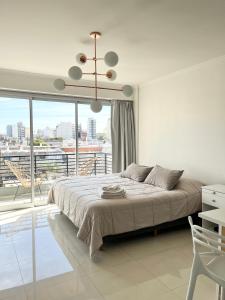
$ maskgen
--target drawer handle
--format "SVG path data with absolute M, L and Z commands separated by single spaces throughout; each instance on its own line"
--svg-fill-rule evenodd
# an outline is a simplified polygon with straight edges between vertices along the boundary
M 216 203 L 215 202 L 217 201 L 213 199 L 212 202 Z
M 214 192 L 213 190 L 213 194 L 216 194 L 215 190 Z

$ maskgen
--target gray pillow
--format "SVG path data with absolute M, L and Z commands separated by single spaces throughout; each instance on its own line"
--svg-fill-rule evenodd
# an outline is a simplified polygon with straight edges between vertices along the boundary
M 140 182 L 144 181 L 146 177 L 150 172 L 153 168 L 151 167 L 144 166 L 138 165 L 134 163 L 132 163 L 121 173 L 121 177 L 129 178 L 134 180 Z
M 178 182 L 184 171 L 182 170 L 170 170 L 162 167 L 158 165 L 156 165 L 151 172 L 147 177 L 145 180 L 145 183 L 157 186 L 167 190 L 171 190 L 175 187 Z

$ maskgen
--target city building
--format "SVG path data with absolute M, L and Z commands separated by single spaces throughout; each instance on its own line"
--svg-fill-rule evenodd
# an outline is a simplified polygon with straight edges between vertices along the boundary
M 37 136 L 41 138 L 50 139 L 55 138 L 55 130 L 49 127 L 45 127 L 44 129 L 38 129 L 37 132 Z
M 74 138 L 75 140 L 75 125 L 73 123 L 69 122 L 60 122 L 56 127 L 56 137 L 58 138 L 69 139 Z
M 18 122 L 17 124 L 18 134 L 18 138 L 20 142 L 24 142 L 23 141 L 25 138 L 26 137 L 25 132 L 25 127 L 22 122 Z
M 18 130 L 17 125 L 7 125 L 6 129 L 6 133 L 7 137 L 16 138 L 18 138 Z
M 87 133 L 87 138 L 90 142 L 92 140 L 96 140 L 96 119 L 92 118 L 88 118 Z
M 25 137 L 26 139 L 30 139 L 30 128 L 29 127 L 25 127 Z
M 17 140 L 22 144 L 25 139 L 29 139 L 30 137 L 30 129 L 29 127 L 25 127 L 22 122 L 18 122 L 16 125 L 10 124 L 6 126 L 6 136 L 10 138 L 19 139 Z
M 12 125 L 7 125 L 6 130 L 6 134 L 8 137 L 12 137 Z
M 81 135 L 80 138 L 82 142 L 86 142 L 87 140 L 87 132 L 85 131 L 81 131 Z

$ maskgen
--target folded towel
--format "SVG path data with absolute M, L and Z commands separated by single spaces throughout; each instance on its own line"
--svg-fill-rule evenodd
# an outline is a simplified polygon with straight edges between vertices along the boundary
M 115 192 L 121 191 L 121 187 L 118 185 L 110 185 L 108 186 L 103 186 L 102 189 L 104 192 L 114 193 Z
M 104 195 L 115 196 L 124 194 L 125 191 L 122 189 L 120 191 L 112 193 L 106 192 L 105 192 L 100 189 L 99 192 Z
M 105 186 L 99 189 L 99 194 L 101 198 L 105 199 L 109 199 L 124 198 L 126 195 L 126 193 L 124 189 L 117 185 L 118 186 L 113 185 L 115 186 L 110 185 L 112 186 Z
M 125 198 L 126 197 L 126 193 L 123 194 L 114 196 L 112 195 L 101 195 L 99 196 L 103 199 L 118 199 Z

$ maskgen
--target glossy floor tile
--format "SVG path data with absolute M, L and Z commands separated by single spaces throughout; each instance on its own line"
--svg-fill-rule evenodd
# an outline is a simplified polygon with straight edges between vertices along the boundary
M 192 243 L 189 229 L 172 230 L 166 233 L 162 233 L 155 237 L 150 235 L 106 243 L 101 252 L 101 259 L 97 264 L 90 260 L 87 246 L 76 238 L 76 230 L 72 223 L 63 215 L 62 216 L 54 205 L 0 214 L 0 300 L 63 300 L 89 300 L 155 300 L 180 300 L 185 298 L 192 260 Z M 194 300 L 216 299 L 216 288 L 214 283 L 203 277 L 199 277 Z

